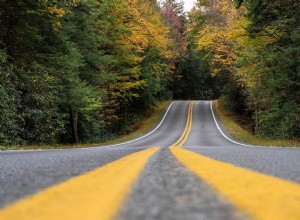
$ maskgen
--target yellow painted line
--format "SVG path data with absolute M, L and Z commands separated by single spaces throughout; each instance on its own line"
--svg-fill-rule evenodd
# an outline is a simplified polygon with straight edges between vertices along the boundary
M 99 168 L 69 180 L 58 185 L 51 187 L 32 196 L 19 201 L 11 205 L 0 211 L 0 219 L 3 220 L 87 220 L 102 220 L 111 219 L 117 212 L 124 198 L 129 192 L 131 186 L 148 160 L 159 148 L 154 147 L 124 157 L 118 160 Z
M 194 102 L 192 102 L 191 107 L 190 113 L 190 117 L 189 121 L 190 121 L 186 134 L 181 142 L 176 146 L 181 147 L 182 147 L 182 146 L 186 141 L 188 137 L 192 127 L 192 112 L 194 104 Z
M 188 112 L 188 114 L 185 128 L 181 136 L 180 137 L 172 146 L 177 146 L 182 140 L 186 134 L 187 133 L 190 122 L 191 111 L 192 103 L 192 101 L 189 105 Z
M 182 140 L 186 134 L 187 131 L 190 123 L 190 119 L 191 111 L 192 101 L 189 105 L 187 119 L 185 128 L 182 134 L 178 140 L 173 144 L 171 145 L 173 146 L 177 146 Z
M 184 130 L 182 134 L 178 140 L 173 144 L 172 143 L 171 147 L 174 146 L 182 146 L 184 144 L 188 137 L 191 130 L 192 124 L 192 113 L 194 102 L 195 101 L 192 101 L 189 106 L 188 113 L 188 115 L 186 125 Z
M 203 179 L 210 184 L 240 209 L 256 219 L 265 220 L 300 220 L 300 185 L 289 181 L 266 175 L 242 168 L 229 164 L 208 158 L 182 148 L 172 147 L 171 150 L 174 155 L 184 164 Z

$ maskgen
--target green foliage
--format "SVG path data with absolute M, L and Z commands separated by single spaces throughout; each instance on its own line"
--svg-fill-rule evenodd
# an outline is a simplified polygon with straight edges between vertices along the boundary
M 273 138 L 300 138 L 299 116 L 300 102 L 299 98 L 300 84 L 299 72 L 300 68 L 299 56 L 300 46 L 300 34 L 299 19 L 300 15 L 299 6 L 299 2 L 287 0 L 266 1 L 258 0 L 249 0 L 244 2 L 248 10 L 247 17 L 251 22 L 247 29 L 248 34 L 252 39 L 253 50 L 245 50 L 248 52 L 239 57 L 239 62 L 246 64 L 243 71 L 248 71 L 253 68 L 253 62 L 256 67 L 250 76 L 252 78 L 256 78 L 255 83 L 250 91 L 248 99 L 250 103 L 255 103 L 255 105 L 249 105 L 253 108 L 256 125 L 256 133 L 265 136 Z
M 204 9 L 190 12 L 187 19 L 183 9 L 182 1 L 167 0 L 161 9 L 156 1 L 125 0 L 115 1 L 80 0 L 72 1 L 20 1 L 2 0 L 0 7 L 0 145 L 70 143 L 98 141 L 126 132 L 131 124 L 140 118 L 158 100 L 175 98 L 180 99 L 214 99 L 223 94 L 226 106 L 240 114 L 246 114 L 253 118 L 255 134 L 269 137 L 299 137 L 300 129 L 300 99 L 299 61 L 300 53 L 299 2 L 291 0 L 237 0 L 238 11 L 230 0 L 210 1 L 198 1 L 199 6 L 204 3 Z
M 0 36 L 0 40 L 7 53 L 7 66 L 6 71 L 10 71 L 10 84 L 9 89 L 14 91 L 11 93 L 5 93 L 8 95 L 7 99 L 12 101 L 13 105 L 10 106 L 12 112 L 11 116 L 15 118 L 7 119 L 4 123 L 9 124 L 14 123 L 18 132 L 14 132 L 15 136 L 3 140 L 3 144 L 36 143 L 51 143 L 56 142 L 57 135 L 60 129 L 56 103 L 57 100 L 55 96 L 57 91 L 54 87 L 55 78 L 51 77 L 49 69 L 40 64 L 39 58 L 37 54 L 41 53 L 43 42 L 44 23 L 48 18 L 44 11 L 45 5 L 40 5 L 36 2 L 30 2 L 16 1 L 18 2 L 5 1 L 3 5 L 2 11 L 0 19 L 2 30 Z M 7 132 L 7 129 L 1 129 L 2 132 Z M 12 115 L 18 115 L 17 119 Z M 17 120 L 17 124 L 13 121 Z
M 19 123 L 20 116 L 18 115 L 17 111 L 19 104 L 20 95 L 16 89 L 16 87 L 13 82 L 14 80 L 14 74 L 8 66 L 6 62 L 6 58 L 7 56 L 5 52 L 0 50 L 0 58 L 1 56 L 0 65 L 0 79 L 1 77 L 0 86 L 0 119 L 1 117 L 0 124 L 0 142 L 4 145 L 16 144 L 20 144 L 22 140 L 21 140 L 19 136 L 21 131 Z
M 55 89 L 55 79 L 47 74 L 47 70 L 32 62 L 31 68 L 27 69 L 17 70 L 19 75 L 18 79 L 21 81 L 19 89 L 21 90 L 21 97 L 18 113 L 22 118 L 22 123 L 23 131 L 21 135 L 22 139 L 29 144 L 56 143 L 58 133 L 60 132 L 60 117 L 58 113 L 57 102 L 57 92 Z
M 252 119 L 253 125 L 253 131 L 256 135 L 271 138 L 300 138 L 299 118 L 300 100 L 299 59 L 300 43 L 300 17 L 299 2 L 291 0 L 235 0 L 236 6 L 231 0 L 209 1 L 198 0 L 198 5 L 201 10 L 195 10 L 191 13 L 190 20 L 191 24 L 189 32 L 197 41 L 197 50 L 202 51 L 204 55 L 201 59 L 207 62 L 208 66 L 207 71 L 217 78 L 217 86 L 222 94 L 225 106 L 229 110 Z
M 141 115 L 145 115 L 145 110 L 159 99 L 170 98 L 172 92 L 168 89 L 174 70 L 174 42 L 171 38 L 171 32 L 168 25 L 164 21 L 161 10 L 155 1 L 122 0 L 118 1 L 99 1 L 95 0 L 87 1 L 80 0 L 76 1 L 16 1 L 2 0 L 0 8 L 0 114 L 1 118 L 0 127 L 0 145 L 71 143 L 99 141 L 109 136 L 114 136 Z
M 203 58 L 209 62 L 211 74 L 217 73 L 218 81 L 223 88 L 222 93 L 227 108 L 237 113 L 252 117 L 254 126 L 253 130 L 256 135 L 272 138 L 300 138 L 299 118 L 300 100 L 299 60 L 300 20 L 299 2 L 290 0 L 278 0 L 274 1 L 254 0 L 236 1 L 239 11 L 234 10 L 232 2 L 228 0 L 216 1 L 199 1 L 199 6 L 205 3 L 206 10 L 200 10 L 194 14 L 200 15 L 198 20 L 192 19 L 193 26 L 190 30 L 200 36 L 199 47 L 208 54 Z M 204 28 L 199 30 L 199 26 Z

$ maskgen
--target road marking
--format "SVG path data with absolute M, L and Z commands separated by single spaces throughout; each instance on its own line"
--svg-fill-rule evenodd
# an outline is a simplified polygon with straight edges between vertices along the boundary
M 224 133 L 219 126 L 214 113 L 213 107 L 212 103 L 213 105 L 213 101 L 210 101 L 210 106 L 213 118 L 216 125 L 219 131 L 222 135 L 225 138 L 231 142 L 236 144 L 238 145 L 250 147 L 257 147 L 259 146 L 255 146 L 247 144 L 240 143 L 233 140 L 226 135 Z
M 154 147 L 146 150 L 131 154 L 97 169 L 73 178 L 55 186 L 49 188 L 34 195 L 19 201 L 7 207 L 0 211 L 0 219 L 3 220 L 60 220 L 102 220 L 111 219 L 117 212 L 124 198 L 130 192 L 130 187 L 137 177 L 149 159 L 160 147 Z
M 300 220 L 300 185 L 292 182 L 259 173 L 212 159 L 203 156 L 185 149 L 176 147 L 172 147 L 171 150 L 174 155 L 184 164 L 204 180 L 206 181 L 224 195 L 239 208 L 255 218 L 262 220 Z
M 218 123 L 215 116 L 213 108 L 213 101 L 210 101 L 210 106 L 214 121 L 219 131 L 222 135 L 225 138 L 231 142 L 236 144 L 238 145 L 250 147 L 255 148 L 267 147 L 270 148 L 279 148 L 284 149 L 295 148 L 299 148 L 297 147 L 287 147 L 271 146 L 261 146 L 248 144 L 240 143 L 236 141 L 235 141 L 230 138 L 223 132 Z
M 190 109 L 190 113 L 189 124 L 186 134 L 182 140 L 177 146 L 180 147 L 184 146 L 183 145 L 186 141 L 190 133 L 192 126 L 192 119 L 193 113 L 192 115 L 193 111 L 192 113 L 193 110 L 194 102 L 193 100 L 191 103 Z
M 170 109 L 175 102 L 174 100 L 169 106 L 167 110 L 159 124 L 150 132 L 145 135 L 144 135 L 140 137 L 129 141 L 116 144 L 104 146 L 99 146 L 103 148 L 104 147 L 110 147 L 122 145 L 131 143 L 142 139 L 146 137 L 147 137 L 152 134 L 161 126 L 164 121 L 166 117 L 169 112 Z M 97 148 L 96 146 L 95 148 Z
M 169 106 L 162 119 L 158 125 L 150 132 L 140 137 L 129 141 L 116 144 L 99 146 L 94 147 L 90 147 L 76 148 L 77 149 L 88 149 L 103 148 L 118 146 L 131 143 L 142 139 L 147 137 L 152 134 L 158 129 L 159 129 L 162 124 L 164 121 L 170 110 L 172 106 L 176 101 L 173 101 Z M 28 152 L 45 151 L 53 151 L 53 150 L 57 151 L 70 150 L 68 149 L 38 149 L 34 150 L 5 150 L 5 152 Z M 2 151 L 1 149 L 0 152 Z
M 188 137 L 192 127 L 192 114 L 194 103 L 194 101 L 192 101 L 189 106 L 187 120 L 185 128 L 182 134 L 178 140 L 173 144 L 172 143 L 171 147 L 175 147 L 175 146 L 179 147 L 183 147 L 182 146 L 186 141 Z

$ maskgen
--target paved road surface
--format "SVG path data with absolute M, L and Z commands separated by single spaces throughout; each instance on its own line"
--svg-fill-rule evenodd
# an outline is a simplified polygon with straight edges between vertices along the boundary
M 6 220 L 23 219 L 108 219 L 112 218 L 133 220 L 138 219 L 245 219 L 300 219 L 300 153 L 300 148 L 282 148 L 247 146 L 237 144 L 225 138 L 216 125 L 215 120 L 224 134 L 228 135 L 218 118 L 213 118 L 210 101 L 175 101 L 166 113 L 164 120 L 155 132 L 143 138 L 133 142 L 116 146 L 66 150 L 20 151 L 0 151 L 0 208 L 0 219 Z M 102 205 L 104 211 L 97 213 Z M 98 189 L 99 184 L 104 187 Z

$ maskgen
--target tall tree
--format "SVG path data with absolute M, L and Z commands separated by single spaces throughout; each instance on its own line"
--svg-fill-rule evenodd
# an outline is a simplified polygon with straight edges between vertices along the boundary
M 282 1 L 278 0 L 274 1 L 248 0 L 250 1 L 236 1 L 240 7 L 242 2 L 248 11 L 246 17 L 251 21 L 246 30 L 250 37 L 248 46 L 245 53 L 240 56 L 240 63 L 244 65 L 239 67 L 243 72 L 247 71 L 250 72 L 241 78 L 245 80 L 245 76 L 255 79 L 255 83 L 250 94 L 251 101 L 255 107 L 256 111 L 255 117 L 256 121 L 257 132 L 268 137 L 299 137 L 300 133 L 299 118 L 300 110 L 299 90 L 300 86 L 299 79 L 299 59 L 294 58 L 299 57 L 300 21 L 300 4 L 298 1 L 286 0 Z

